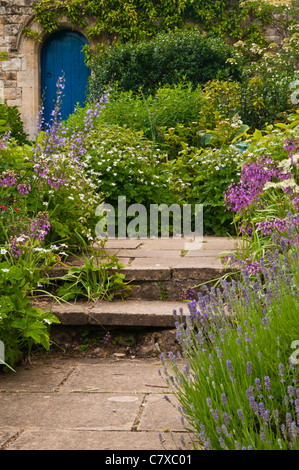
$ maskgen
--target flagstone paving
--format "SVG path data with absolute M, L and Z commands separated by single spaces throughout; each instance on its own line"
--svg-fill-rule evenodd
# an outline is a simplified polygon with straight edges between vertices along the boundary
M 183 435 L 187 445 L 186 449 L 193 449 L 189 435 L 183 425 L 177 406 L 177 402 L 166 382 L 158 372 L 163 367 L 158 359 L 75 359 L 57 359 L 39 362 L 17 368 L 16 373 L 0 374 L 0 449 L 17 450 L 163 450 L 158 433 L 162 435 L 164 448 L 171 450 L 182 448 L 180 440 Z M 165 395 L 172 401 L 165 400 Z

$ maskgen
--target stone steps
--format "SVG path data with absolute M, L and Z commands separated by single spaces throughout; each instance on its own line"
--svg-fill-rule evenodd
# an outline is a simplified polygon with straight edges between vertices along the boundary
M 188 245 L 185 240 L 180 239 L 166 240 L 122 240 L 116 239 L 107 241 L 105 248 L 108 255 L 117 255 L 118 261 L 125 266 L 120 272 L 125 275 L 125 281 L 129 283 L 132 290 L 130 297 L 134 299 L 153 300 L 182 300 L 187 289 L 209 282 L 222 276 L 226 271 L 219 256 L 222 251 L 229 251 L 233 249 L 233 242 L 227 238 L 205 237 L 201 248 L 188 250 L 183 248 Z M 53 277 L 62 276 L 68 272 L 69 268 L 63 265 L 59 265 L 51 271 Z M 83 256 L 78 257 L 71 257 L 68 261 L 69 267 L 83 265 Z
M 187 289 L 194 288 L 195 293 L 202 287 L 193 288 L 198 285 L 209 283 L 223 275 L 226 271 L 222 262 L 219 258 L 220 253 L 232 251 L 234 247 L 234 242 L 226 238 L 219 237 L 204 237 L 202 247 L 193 246 L 185 239 L 161 240 L 122 240 L 116 239 L 108 240 L 105 246 L 108 255 L 116 254 L 118 259 L 124 266 L 121 270 L 132 289 L 131 296 L 124 301 L 117 300 L 88 303 L 83 301 L 72 304 L 52 304 L 52 311 L 58 318 L 63 325 L 88 325 L 152 327 L 174 327 L 173 309 L 184 308 L 184 313 L 188 314 L 188 308 L 185 301 Z M 62 265 L 56 267 L 53 271 L 53 276 L 60 276 L 67 273 L 70 266 L 80 266 L 83 262 L 82 257 L 74 257 L 68 261 L 69 267 Z M 45 308 L 50 309 L 48 303 Z

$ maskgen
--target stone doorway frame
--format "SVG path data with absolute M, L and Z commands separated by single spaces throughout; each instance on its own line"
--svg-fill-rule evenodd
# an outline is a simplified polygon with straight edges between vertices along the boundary
M 43 30 L 42 26 L 34 20 L 35 15 L 33 15 L 23 23 L 16 38 L 15 50 L 18 60 L 17 65 L 17 86 L 20 90 L 20 97 L 17 104 L 19 109 L 24 126 L 25 133 L 28 133 L 30 139 L 34 140 L 37 136 L 37 119 L 39 114 L 41 103 L 41 51 L 44 43 L 51 35 Z M 59 27 L 53 33 L 65 29 L 78 32 L 85 36 L 88 40 L 91 46 L 94 47 L 94 43 L 88 39 L 85 29 L 79 28 L 68 22 L 66 18 L 62 18 Z M 36 35 L 36 39 L 29 38 L 24 35 L 24 28 L 29 27 Z

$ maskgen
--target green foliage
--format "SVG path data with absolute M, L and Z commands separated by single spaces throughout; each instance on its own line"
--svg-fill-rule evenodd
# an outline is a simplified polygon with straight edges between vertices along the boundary
M 225 236 L 236 233 L 233 224 L 233 216 L 229 211 L 225 211 L 223 206 L 224 198 L 224 192 L 232 182 L 238 181 L 240 173 L 239 167 L 243 160 L 242 156 L 238 150 L 232 146 L 228 148 L 200 150 L 187 148 L 179 153 L 178 157 L 169 162 L 171 177 L 170 188 L 172 192 L 183 198 L 184 202 L 188 204 L 203 204 L 203 213 L 204 233 L 219 236 Z
M 131 91 L 125 92 L 119 91 L 117 86 L 115 90 L 110 92 L 109 101 L 103 110 L 98 121 L 103 124 L 111 124 L 129 128 L 135 131 L 142 131 L 147 138 L 153 141 L 159 141 L 159 128 L 163 126 L 172 127 L 178 124 L 187 125 L 196 119 L 201 110 L 203 98 L 201 90 L 199 86 L 194 89 L 191 83 L 183 84 L 180 83 L 172 86 L 168 85 L 159 88 L 154 95 L 150 95 L 146 97 L 141 93 L 135 94 Z M 88 108 L 81 110 L 82 115 L 79 119 L 80 111 L 76 117 L 76 121 L 82 120 Z
M 291 99 L 292 92 L 290 86 L 297 76 L 296 71 L 299 58 L 298 49 L 298 34 L 295 29 L 290 34 L 289 38 L 284 40 L 280 48 L 274 43 L 270 44 L 266 49 L 254 44 L 247 46 L 241 41 L 235 44 L 235 58 L 239 64 L 241 71 L 239 113 L 243 121 L 250 126 L 253 131 L 255 128 L 262 129 L 266 124 L 285 120 L 287 115 L 294 109 Z
M 143 137 L 141 133 L 133 132 L 132 130 L 115 126 L 105 126 L 99 125 L 91 134 L 85 160 L 88 166 L 97 178 L 96 183 L 105 196 L 105 203 L 112 205 L 116 212 L 116 225 L 118 221 L 117 217 L 119 196 L 124 196 L 128 206 L 134 204 L 143 204 L 148 211 L 151 204 L 171 204 L 178 199 L 170 192 L 167 181 L 169 177 L 168 171 L 163 164 L 163 156 L 154 150 L 151 142 Z
M 182 14 L 185 8 L 186 0 L 163 1 L 147 0 L 132 0 L 124 2 L 117 0 L 105 0 L 100 2 L 96 0 L 79 1 L 77 0 L 43 0 L 38 2 L 34 7 L 37 20 L 42 24 L 46 31 L 50 32 L 58 27 L 60 18 L 66 15 L 71 22 L 80 26 L 86 26 L 86 17 L 91 17 L 95 20 L 93 25 L 88 28 L 88 33 L 90 37 L 105 35 L 112 37 L 116 35 L 124 39 L 143 39 L 163 29 L 166 30 L 176 27 L 182 23 Z
M 175 0 L 171 1 L 163 0 L 131 0 L 127 1 L 115 0 L 107 0 L 103 1 L 93 0 L 80 1 L 76 0 L 38 0 L 34 6 L 36 20 L 41 23 L 46 32 L 50 33 L 59 27 L 62 17 L 67 17 L 70 22 L 80 27 L 86 27 L 89 38 L 106 36 L 110 40 L 119 40 L 123 42 L 128 40 L 139 41 L 153 36 L 162 31 L 168 31 L 183 27 L 189 24 L 198 24 L 210 34 L 223 37 L 231 36 L 233 38 L 255 40 L 260 43 L 265 41 L 260 25 L 268 24 L 275 19 L 273 8 L 269 8 L 265 5 L 261 8 L 242 1 L 218 0 L 213 1 L 207 0 Z M 87 18 L 92 20 L 92 24 L 87 24 Z M 248 26 L 248 18 L 250 18 L 250 23 Z
M 80 267 L 75 266 L 70 268 L 67 274 L 58 279 L 60 284 L 57 290 L 59 300 L 66 301 L 72 300 L 76 302 L 79 299 L 85 298 L 88 301 L 107 300 L 111 301 L 115 296 L 120 297 L 125 297 L 129 295 L 131 288 L 124 280 L 125 275 L 120 271 L 124 266 L 118 262 L 117 254 L 109 256 L 105 251 L 99 249 L 89 250 L 87 254 L 83 254 L 84 264 Z
M 5 362 L 11 367 L 25 354 L 29 356 L 33 346 L 41 346 L 48 351 L 50 346 L 49 331 L 49 324 L 58 322 L 57 318 L 51 314 L 31 305 L 29 296 L 23 294 L 32 286 L 32 275 L 28 267 L 13 265 L 5 261 L 0 264 L 0 301 L 1 305 L 0 328 L 0 338 L 3 342 L 5 346 Z
M 223 76 L 238 75 L 236 65 L 231 66 L 227 59 L 233 57 L 234 52 L 233 48 L 220 39 L 204 37 L 199 29 L 195 27 L 181 31 L 159 34 L 149 41 L 143 41 L 136 44 L 128 43 L 123 45 L 117 44 L 104 48 L 95 56 L 90 59 L 89 64 L 93 72 L 89 87 L 89 94 L 91 99 L 98 99 L 106 88 L 117 83 L 120 90 L 137 92 L 141 89 L 146 95 L 154 92 L 157 88 L 167 84 L 176 84 L 182 81 L 189 81 L 195 85 L 205 83 L 221 75 Z
M 10 132 L 10 137 L 15 139 L 20 145 L 26 142 L 27 136 L 24 131 L 23 124 L 21 119 L 19 110 L 18 110 L 17 106 L 9 106 L 6 104 L 0 104 L 0 135 L 6 132 Z
M 210 147 L 219 148 L 234 141 L 237 137 L 237 133 L 242 129 L 242 123 L 239 118 L 238 113 L 238 106 L 240 95 L 240 86 L 237 82 L 213 80 L 207 84 L 202 89 L 198 88 L 191 93 L 189 100 L 191 108 L 188 118 L 184 120 L 180 118 L 179 113 L 177 119 L 172 119 L 171 107 L 170 110 L 170 122 L 168 121 L 167 125 L 159 126 L 160 122 L 157 122 L 157 131 L 160 137 L 159 142 L 162 148 L 167 151 L 171 158 L 176 156 L 186 145 L 197 148 L 203 148 Z M 178 101 L 179 106 L 184 107 L 184 96 L 182 96 L 182 101 L 179 100 L 180 96 L 176 96 L 176 90 L 173 89 L 172 94 Z M 168 110 L 166 101 L 164 110 Z

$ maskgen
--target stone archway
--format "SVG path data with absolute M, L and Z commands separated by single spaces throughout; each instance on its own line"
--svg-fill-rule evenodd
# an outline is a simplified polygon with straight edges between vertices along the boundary
M 23 25 L 16 40 L 14 59 L 9 62 L 10 66 L 14 68 L 16 75 L 17 89 L 14 91 L 18 93 L 18 98 L 15 102 L 19 109 L 24 126 L 25 132 L 28 133 L 30 139 L 35 139 L 37 132 L 37 121 L 40 110 L 42 93 L 41 88 L 41 55 L 43 46 L 51 36 L 45 33 L 41 25 L 34 21 L 34 16 Z M 85 38 L 87 44 L 85 32 L 80 29 L 76 29 L 70 24 L 66 20 L 62 19 L 59 31 L 70 31 Z M 25 26 L 30 27 L 36 35 L 36 39 L 28 38 L 22 33 Z

